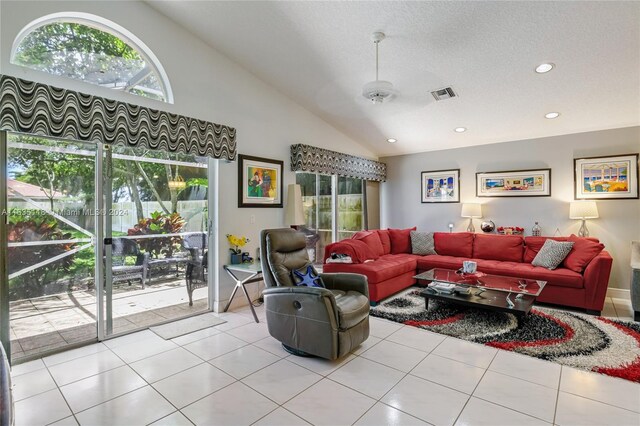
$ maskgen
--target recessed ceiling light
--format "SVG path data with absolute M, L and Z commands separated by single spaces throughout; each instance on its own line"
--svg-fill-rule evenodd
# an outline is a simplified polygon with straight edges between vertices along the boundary
M 462 133 L 466 131 L 467 129 L 464 127 L 458 127 L 453 130 L 458 133 Z
M 535 71 L 541 74 L 546 73 L 552 70 L 555 66 L 553 63 L 543 63 L 536 67 Z
M 546 114 L 545 113 L 545 118 L 550 119 L 554 119 L 558 117 L 559 117 L 560 113 L 558 112 L 550 112 Z
M 394 138 L 391 138 L 387 139 L 387 142 L 390 143 L 396 143 L 397 141 L 398 140 Z

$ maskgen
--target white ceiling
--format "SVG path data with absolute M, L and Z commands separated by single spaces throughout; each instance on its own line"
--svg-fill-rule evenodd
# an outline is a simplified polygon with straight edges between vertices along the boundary
M 636 125 L 640 125 L 640 2 L 403 2 L 252 2 L 150 1 L 151 5 L 265 81 L 381 156 L 476 145 Z M 381 105 L 372 105 L 360 97 L 362 84 L 374 79 L 375 51 L 370 37 L 373 31 L 384 31 L 388 37 L 380 44 L 380 78 L 392 82 L 400 94 L 393 102 Z M 429 91 L 451 85 L 460 97 L 436 103 Z M 557 67 L 548 74 L 538 75 L 533 69 L 542 62 L 553 62 Z M 562 115 L 556 120 L 544 119 L 544 113 L 557 110 Z M 453 129 L 459 126 L 468 127 L 467 133 L 455 133 Z M 393 145 L 385 142 L 390 136 L 399 140 Z

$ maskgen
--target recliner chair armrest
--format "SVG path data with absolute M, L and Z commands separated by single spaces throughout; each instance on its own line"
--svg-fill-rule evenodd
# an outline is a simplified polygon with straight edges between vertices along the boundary
M 305 294 L 314 295 L 320 297 L 334 297 L 332 293 L 328 289 L 324 288 L 317 287 L 299 286 L 293 287 L 281 286 L 276 287 L 271 287 L 263 289 L 263 295 L 278 294 L 289 294 L 293 293 L 298 294 Z
M 266 288 L 262 291 L 265 299 L 265 304 L 268 309 L 272 299 L 278 303 L 284 303 L 288 306 L 292 306 L 297 302 L 308 307 L 319 306 L 326 306 L 325 310 L 315 312 L 319 320 L 325 319 L 337 328 L 338 324 L 338 311 L 335 297 L 331 291 L 325 288 L 309 287 L 305 286 L 291 287 L 281 286 Z M 305 310 L 305 315 L 309 315 L 311 311 Z M 317 303 L 324 298 L 326 303 Z
M 319 274 L 323 281 L 326 288 L 331 290 L 354 291 L 361 293 L 368 298 L 369 294 L 367 278 L 365 275 L 350 273 L 324 273 Z

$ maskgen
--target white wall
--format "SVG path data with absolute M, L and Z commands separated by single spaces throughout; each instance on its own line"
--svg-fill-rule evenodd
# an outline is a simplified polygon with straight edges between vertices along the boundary
M 43 1 L 39 2 L 1 0 L 0 5 L 0 73 L 168 111 L 235 127 L 239 153 L 285 160 L 285 196 L 287 184 L 295 182 L 294 174 L 290 172 L 289 145 L 296 143 L 303 143 L 376 159 L 374 154 L 278 92 L 164 16 L 142 2 L 108 1 L 74 2 Z M 172 105 L 73 81 L 22 68 L 9 63 L 11 47 L 16 34 L 34 19 L 51 13 L 69 11 L 92 13 L 113 21 L 135 34 L 151 49 L 163 64 L 172 85 L 175 101 Z M 253 255 L 258 244 L 259 231 L 264 228 L 283 226 L 283 209 L 266 208 L 258 209 L 237 209 L 237 164 L 221 162 L 219 172 L 219 227 L 222 238 L 228 233 L 243 234 L 251 239 L 248 249 Z M 223 303 L 231 294 L 233 283 L 221 274 L 220 299 Z M 220 244 L 220 264 L 228 262 L 227 242 L 223 240 Z M 249 223 L 252 215 L 256 218 L 255 223 Z
M 543 229 L 543 235 L 553 235 L 557 227 L 563 236 L 577 233 L 580 225 L 579 221 L 569 220 L 569 202 L 573 200 L 573 158 L 634 153 L 640 152 L 640 126 L 618 129 L 527 140 L 473 147 L 382 158 L 387 163 L 388 181 L 381 186 L 381 219 L 383 227 L 407 227 L 417 225 L 419 230 L 432 231 L 447 231 L 447 223 L 454 222 L 456 231 L 465 231 L 469 219 L 460 218 L 461 204 L 421 204 L 420 199 L 420 171 L 461 168 L 461 202 L 482 202 L 484 218 L 493 220 L 497 226 L 512 225 L 525 227 L 529 236 L 534 222 L 538 221 Z M 591 235 L 599 238 L 615 259 L 609 287 L 628 289 L 630 282 L 630 241 L 640 239 L 640 200 L 610 200 L 597 202 L 601 218 L 587 222 Z M 475 172 L 527 169 L 552 168 L 552 196 L 535 198 L 475 198 Z M 480 221 L 475 220 L 478 233 Z

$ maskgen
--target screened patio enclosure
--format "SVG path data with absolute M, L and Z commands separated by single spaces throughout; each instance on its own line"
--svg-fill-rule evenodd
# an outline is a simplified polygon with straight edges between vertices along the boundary
M 202 261 L 204 251 L 215 246 L 211 231 L 215 213 L 210 188 L 215 188 L 214 174 L 215 158 L 235 159 L 235 130 L 226 127 L 8 77 L 2 75 L 0 121 L 0 209 L 8 218 L 0 226 L 2 253 L 0 268 L 1 338 L 5 348 L 11 347 L 13 362 L 38 356 L 81 343 L 98 340 L 209 310 L 212 291 L 207 274 L 188 281 L 189 264 Z M 217 256 L 208 256 L 210 270 Z

